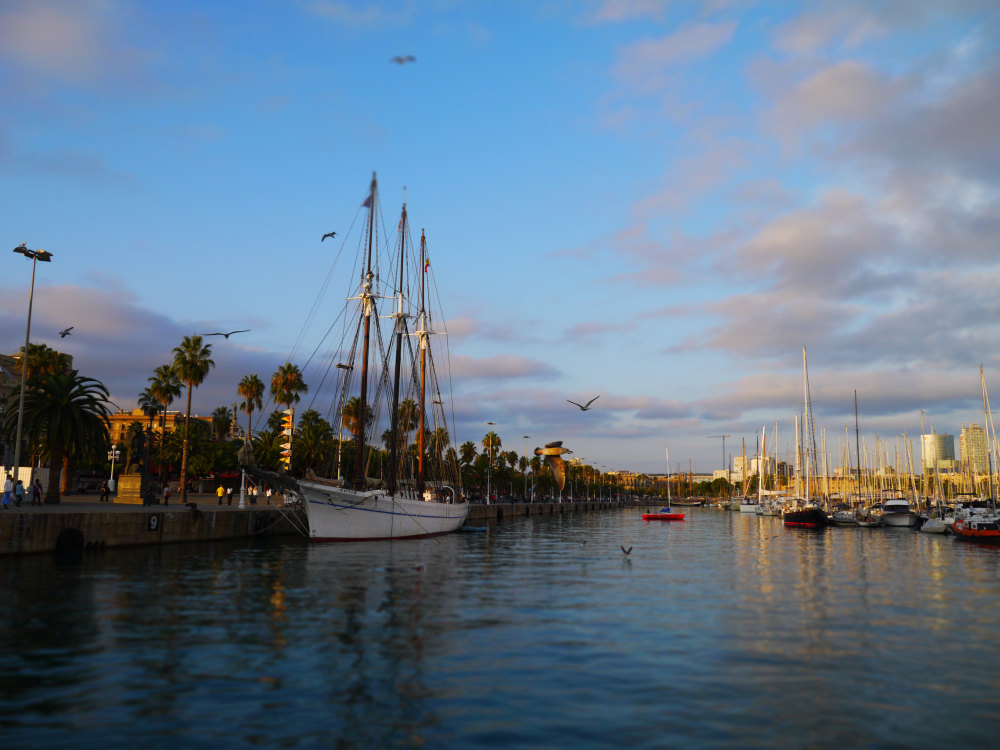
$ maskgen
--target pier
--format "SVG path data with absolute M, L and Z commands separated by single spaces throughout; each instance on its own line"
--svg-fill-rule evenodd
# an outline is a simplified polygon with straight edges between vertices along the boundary
M 0 556 L 37 553 L 98 551 L 111 548 L 189 542 L 198 542 L 266 536 L 304 536 L 305 520 L 300 510 L 290 507 L 259 504 L 241 509 L 234 505 L 218 505 L 216 495 L 197 494 L 189 496 L 189 505 L 176 503 L 145 506 L 113 502 L 101 503 L 96 495 L 72 495 L 64 497 L 60 504 L 12 507 L 0 513 Z M 617 500 L 595 501 L 471 504 L 465 526 L 476 526 L 534 516 L 566 514 L 625 508 L 627 502 Z

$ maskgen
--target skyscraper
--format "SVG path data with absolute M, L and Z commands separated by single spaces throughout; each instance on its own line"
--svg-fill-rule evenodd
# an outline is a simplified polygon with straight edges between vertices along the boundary
M 922 473 L 926 474 L 938 471 L 949 470 L 954 466 L 955 457 L 954 444 L 954 436 L 949 434 L 938 434 L 933 432 L 921 435 Z
M 968 470 L 975 474 L 984 474 L 988 472 L 988 467 L 985 430 L 974 422 L 967 427 L 963 427 L 960 437 L 960 454 L 963 470 Z

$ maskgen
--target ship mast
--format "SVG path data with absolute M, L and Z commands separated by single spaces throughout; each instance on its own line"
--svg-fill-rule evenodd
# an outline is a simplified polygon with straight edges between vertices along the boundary
M 399 454 L 399 396 L 402 342 L 405 331 L 405 314 L 403 310 L 403 299 L 405 260 L 405 245 L 407 214 L 406 205 L 404 201 L 400 223 L 400 241 L 399 282 L 397 297 L 397 310 L 394 316 L 396 341 L 394 367 L 393 396 L 391 415 L 390 442 L 390 468 L 387 484 L 390 496 L 396 493 L 400 461 Z
M 369 212 L 368 241 L 366 263 L 362 281 L 361 300 L 364 319 L 364 330 L 359 412 L 357 418 L 358 424 L 355 483 L 359 489 L 364 490 L 366 486 L 365 454 L 365 443 L 367 400 L 368 362 L 369 358 L 371 318 L 374 311 L 374 296 L 372 286 L 373 273 L 371 269 L 374 232 L 377 180 L 374 171 L 368 200 Z
M 424 491 L 424 470 L 425 399 L 426 383 L 426 354 L 428 343 L 428 335 L 425 304 L 425 277 L 427 272 L 428 262 L 426 256 L 426 242 L 424 230 L 421 231 L 421 273 L 419 320 L 420 329 L 419 333 L 420 359 L 420 393 L 418 439 L 418 462 L 416 486 L 418 500 L 422 499 Z

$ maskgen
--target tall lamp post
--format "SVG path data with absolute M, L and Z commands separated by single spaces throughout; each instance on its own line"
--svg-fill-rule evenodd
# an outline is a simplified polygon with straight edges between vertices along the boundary
M 51 262 L 52 254 L 43 250 L 31 250 L 26 247 L 26 243 L 22 243 L 12 251 L 32 260 L 32 273 L 30 289 L 25 343 L 21 367 L 21 378 L 19 400 L 19 406 L 14 453 L 14 471 L 16 480 L 20 465 L 20 455 L 25 391 L 31 318 L 33 301 L 33 291 L 35 276 L 36 261 Z
M 527 441 L 531 437 L 525 434 L 523 437 L 525 440 L 525 452 L 524 456 L 525 460 L 524 479 L 524 498 L 527 502 L 528 497 L 527 490 L 527 485 L 528 445 Z
M 491 476 L 492 460 L 493 440 L 492 436 L 489 436 L 488 457 L 488 479 L 486 503 L 487 505 L 491 504 Z M 495 426 L 495 422 L 489 421 L 487 423 L 491 428 L 491 434 L 492 432 L 492 427 Z

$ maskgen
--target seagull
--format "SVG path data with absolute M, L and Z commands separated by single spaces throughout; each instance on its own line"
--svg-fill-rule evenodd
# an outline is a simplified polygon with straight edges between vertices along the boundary
M 599 394 L 585 404 L 587 405 L 582 405 L 576 402 L 567 399 L 568 402 L 572 404 L 577 406 L 581 411 L 586 411 L 590 409 L 590 405 L 599 397 Z
M 409 62 L 415 62 L 416 58 L 412 55 L 407 55 L 405 56 L 396 56 L 390 59 L 390 62 L 395 63 L 399 65 L 403 65 Z
M 74 326 L 72 326 L 60 331 L 59 334 L 61 338 L 65 338 L 66 336 L 71 335 L 71 331 L 73 330 Z
M 230 335 L 236 334 L 237 333 L 248 332 L 252 329 L 244 329 L 240 330 L 236 330 L 228 332 L 221 332 L 205 333 L 200 335 L 208 336 L 221 335 L 228 339 Z
M 629 555 L 631 552 L 633 547 L 631 546 L 627 549 L 622 545 L 620 545 L 622 550 L 625 555 Z
M 326 237 L 335 238 L 336 234 L 336 232 L 334 231 L 323 235 L 320 242 L 325 241 Z

